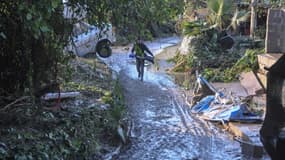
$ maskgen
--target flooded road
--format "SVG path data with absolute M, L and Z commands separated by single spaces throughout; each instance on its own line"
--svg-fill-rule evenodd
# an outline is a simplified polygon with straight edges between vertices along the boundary
M 124 147 L 118 157 L 118 159 L 143 160 L 212 160 L 233 160 L 242 159 L 240 146 L 238 142 L 234 141 L 227 132 L 215 126 L 211 123 L 201 120 L 189 114 L 188 107 L 184 102 L 183 91 L 173 82 L 172 78 L 164 73 L 153 72 L 148 65 L 145 69 L 144 83 L 138 80 L 134 61 L 128 58 L 129 50 L 119 49 L 114 49 L 114 54 L 109 58 L 104 60 L 107 64 L 115 70 L 118 74 L 120 82 L 123 88 L 127 107 L 130 119 L 132 119 L 132 128 L 130 142 L 128 146 Z M 147 43 L 151 50 L 157 53 L 164 48 L 155 46 L 164 40 L 164 44 L 178 43 L 171 38 L 167 40 L 163 39 L 159 42 Z

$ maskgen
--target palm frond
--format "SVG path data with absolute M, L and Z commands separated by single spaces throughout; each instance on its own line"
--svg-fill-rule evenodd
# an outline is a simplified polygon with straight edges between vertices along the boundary
M 240 25 L 241 22 L 243 22 L 247 21 L 250 15 L 250 12 L 242 11 L 238 11 L 238 10 L 237 8 L 231 20 L 231 24 L 227 27 L 228 30 L 231 26 L 234 30 L 236 30 L 238 25 Z
M 208 0 L 207 2 L 207 6 L 210 12 L 209 16 L 208 17 L 208 22 L 210 25 L 214 25 L 216 24 L 221 31 L 224 25 L 225 20 L 224 19 L 233 12 L 234 5 L 233 0 Z
M 204 24 L 203 23 L 198 21 L 193 21 L 195 22 L 187 22 L 183 23 L 183 26 L 184 34 L 190 36 L 194 36 L 198 35 L 202 33 L 204 28 L 206 28 Z

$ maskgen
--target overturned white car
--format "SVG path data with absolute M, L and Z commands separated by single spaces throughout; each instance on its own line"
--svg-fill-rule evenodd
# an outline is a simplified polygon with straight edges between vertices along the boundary
M 76 23 L 73 28 L 73 34 L 71 38 L 71 42 L 65 47 L 65 51 L 68 52 L 72 52 L 78 56 L 83 56 L 87 54 L 88 53 L 92 53 L 96 54 L 96 53 L 101 57 L 105 58 L 111 56 L 112 52 L 110 45 L 115 41 L 115 37 L 112 30 L 112 26 L 109 24 L 103 25 L 105 26 L 101 29 L 95 26 L 93 26 L 85 22 L 81 21 L 81 22 Z
M 85 11 L 86 6 L 81 6 L 78 4 L 75 8 L 70 6 L 69 7 L 68 0 L 62 0 L 64 7 L 63 16 L 67 19 L 77 20 L 79 22 L 74 24 L 73 29 L 72 35 L 70 38 L 70 43 L 66 46 L 64 50 L 67 52 L 72 52 L 77 55 L 79 56 L 83 56 L 87 54 L 88 53 L 98 53 L 99 56 L 105 58 L 111 56 L 112 52 L 110 45 L 115 41 L 115 37 L 113 33 L 112 25 L 110 24 L 105 24 L 101 25 L 104 27 L 99 27 L 91 25 L 83 21 L 85 20 L 87 14 L 86 9 Z

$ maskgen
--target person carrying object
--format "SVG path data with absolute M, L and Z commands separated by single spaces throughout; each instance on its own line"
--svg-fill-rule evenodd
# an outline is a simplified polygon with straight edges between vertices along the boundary
M 154 56 L 152 52 L 149 49 L 143 42 L 140 38 L 138 38 L 133 46 L 132 50 L 130 51 L 133 53 L 135 53 L 136 61 L 136 67 L 138 74 L 138 78 L 140 78 L 142 82 L 143 80 L 144 65 L 145 59 L 153 64 L 154 64 Z

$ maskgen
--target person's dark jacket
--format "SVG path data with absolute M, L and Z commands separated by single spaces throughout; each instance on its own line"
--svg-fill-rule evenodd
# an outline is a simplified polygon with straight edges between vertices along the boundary
M 144 53 L 144 56 L 147 56 L 146 52 L 147 53 L 152 56 L 154 55 L 152 53 L 144 43 L 135 43 L 131 51 L 133 53 L 136 49 L 137 46 L 141 51 L 142 52 Z M 136 54 L 137 56 L 137 53 Z

